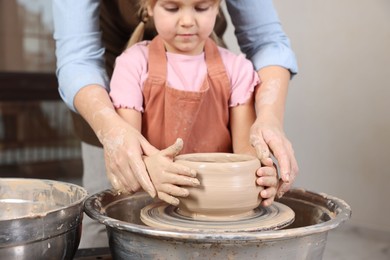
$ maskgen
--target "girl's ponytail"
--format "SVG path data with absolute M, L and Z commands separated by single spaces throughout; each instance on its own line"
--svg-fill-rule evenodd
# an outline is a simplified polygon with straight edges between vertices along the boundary
M 139 11 L 139 16 L 140 22 L 134 30 L 126 46 L 126 49 L 130 47 L 134 44 L 143 40 L 145 28 L 145 24 L 148 22 L 149 18 L 146 8 L 141 8 Z

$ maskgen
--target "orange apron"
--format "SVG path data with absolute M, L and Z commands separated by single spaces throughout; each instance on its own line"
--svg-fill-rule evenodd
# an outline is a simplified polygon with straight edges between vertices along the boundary
M 145 84 L 143 92 L 144 98 L 144 109 L 142 129 L 142 133 L 150 143 L 159 149 L 163 149 L 173 144 L 177 138 L 182 138 L 184 142 L 184 146 L 181 153 L 207 152 L 232 152 L 232 145 L 229 122 L 229 109 L 228 105 L 231 92 L 230 82 L 216 44 L 210 39 L 207 40 L 205 46 L 205 57 L 208 73 L 201 87 L 199 92 L 186 91 L 173 88 L 167 85 L 166 74 L 167 76 L 167 63 L 166 54 L 163 42 L 161 38 L 157 35 L 149 45 L 149 74 Z

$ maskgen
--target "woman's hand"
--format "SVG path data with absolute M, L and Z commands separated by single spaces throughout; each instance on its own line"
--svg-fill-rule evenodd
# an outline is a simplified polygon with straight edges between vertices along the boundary
M 141 187 L 153 197 L 156 197 L 156 192 L 147 172 L 141 155 L 147 155 L 154 154 L 158 152 L 156 148 L 149 144 L 139 131 L 136 124 L 140 124 L 140 115 L 134 117 L 136 122 L 133 125 L 126 121 L 118 115 L 113 106 L 106 89 L 98 85 L 89 85 L 82 88 L 75 96 L 74 105 L 78 111 L 93 129 L 103 146 L 105 159 L 106 173 L 114 188 L 120 192 L 135 192 L 141 189 Z
M 157 192 L 159 198 L 164 201 L 175 206 L 179 205 L 179 199 L 175 197 L 186 197 L 189 195 L 189 191 L 181 186 L 187 186 L 194 187 L 200 185 L 199 181 L 196 178 L 196 171 L 185 166 L 177 164 L 173 162 L 174 157 L 180 152 L 183 147 L 183 143 L 182 139 L 177 139 L 173 145 L 152 155 L 144 157 L 144 160 L 147 170 Z
M 142 156 L 144 154 L 154 154 L 158 152 L 158 149 L 149 144 L 145 138 L 134 128 L 126 124 L 127 125 L 112 127 L 110 131 L 105 131 L 104 134 L 98 132 L 98 136 L 103 145 L 107 176 L 115 190 L 122 193 L 134 192 L 138 191 L 142 188 L 153 197 L 156 197 L 156 192 L 147 172 Z
M 251 137 L 250 135 L 251 144 L 255 147 L 258 158 L 263 162 L 266 158 L 267 162 L 269 160 L 273 161 L 270 157 L 272 152 L 278 163 L 281 178 L 277 192 L 277 196 L 280 197 L 289 190 L 297 175 L 298 171 L 298 166 L 296 161 L 291 143 L 286 137 L 280 125 L 276 120 L 269 119 L 264 121 L 260 118 L 257 118 L 251 129 Z

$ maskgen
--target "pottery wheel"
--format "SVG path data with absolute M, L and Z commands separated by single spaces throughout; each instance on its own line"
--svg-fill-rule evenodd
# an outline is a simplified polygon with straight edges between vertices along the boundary
M 151 227 L 167 229 L 172 229 L 181 231 L 210 232 L 235 232 L 256 231 L 277 230 L 289 225 L 294 221 L 295 215 L 294 211 L 286 205 L 276 202 L 268 207 L 259 206 L 250 213 L 242 217 L 242 218 L 231 221 L 227 220 L 221 221 L 210 221 L 203 219 L 197 219 L 179 214 L 177 207 L 168 204 L 163 202 L 157 202 L 146 206 L 141 210 L 140 217 L 143 223 Z

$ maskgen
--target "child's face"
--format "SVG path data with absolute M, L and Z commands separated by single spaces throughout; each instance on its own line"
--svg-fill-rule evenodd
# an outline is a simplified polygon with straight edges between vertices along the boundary
M 149 15 L 153 16 L 157 32 L 161 36 L 165 43 L 165 47 L 168 52 L 192 55 L 200 54 L 203 50 L 205 40 L 209 37 L 213 30 L 216 18 L 218 14 L 219 1 L 213 0 L 157 0 L 154 6 L 148 8 Z

